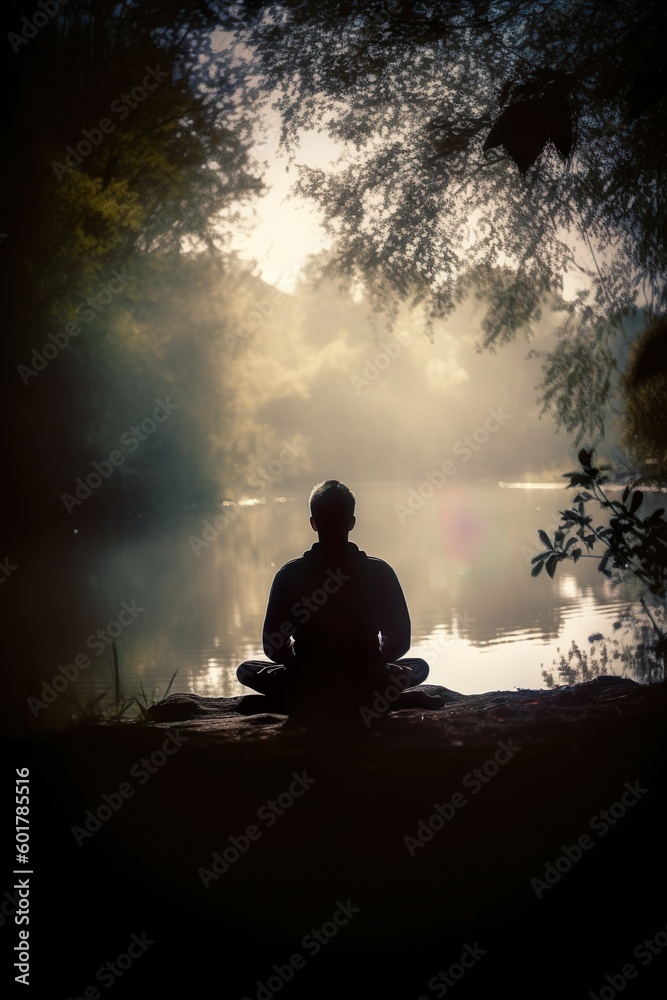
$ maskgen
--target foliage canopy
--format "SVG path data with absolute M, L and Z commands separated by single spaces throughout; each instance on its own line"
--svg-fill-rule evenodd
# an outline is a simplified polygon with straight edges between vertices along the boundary
M 471 284 L 483 290 L 488 305 L 480 342 L 491 350 L 537 322 L 547 301 L 564 312 L 560 346 L 546 358 L 540 401 L 577 440 L 599 441 L 604 430 L 603 406 L 620 390 L 618 341 L 631 337 L 623 321 L 638 307 L 664 308 L 667 261 L 667 209 L 663 178 L 667 144 L 664 55 L 667 12 L 657 0 L 592 0 L 520 2 L 516 0 L 475 0 L 464 5 L 446 0 L 348 0 L 263 2 L 248 0 L 235 6 L 238 28 L 258 55 L 268 87 L 276 90 L 285 144 L 294 149 L 301 129 L 325 130 L 344 145 L 343 159 L 330 170 L 301 168 L 297 189 L 320 205 L 337 248 L 331 266 L 367 288 L 380 308 L 401 298 L 426 305 L 432 319 L 448 315 Z M 562 299 L 564 274 L 582 274 L 586 287 L 567 302 Z

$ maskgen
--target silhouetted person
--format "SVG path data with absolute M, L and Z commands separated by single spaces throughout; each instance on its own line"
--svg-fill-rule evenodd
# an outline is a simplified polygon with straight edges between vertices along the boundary
M 263 651 L 274 662 L 248 661 L 238 666 L 237 677 L 245 685 L 269 697 L 271 708 L 284 711 L 337 704 L 370 708 L 374 692 L 409 688 L 424 681 L 430 669 L 423 659 L 399 659 L 411 646 L 411 625 L 406 602 L 396 574 L 384 560 L 368 556 L 347 538 L 355 523 L 355 495 L 338 480 L 328 480 L 315 486 L 310 495 L 310 523 L 319 540 L 301 557 L 287 562 L 277 573 L 272 584 L 263 630 Z M 396 700 L 395 707 L 437 707 L 441 701 L 423 692 L 409 692 Z

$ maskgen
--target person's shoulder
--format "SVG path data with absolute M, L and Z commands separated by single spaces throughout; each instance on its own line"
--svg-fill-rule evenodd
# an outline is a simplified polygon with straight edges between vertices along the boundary
M 303 555 L 290 560 L 289 560 L 281 566 L 281 568 L 277 571 L 276 576 L 283 575 L 281 574 L 289 575 L 289 573 L 300 568 L 304 563 L 305 559 L 305 555 Z
M 314 560 L 314 555 L 312 550 L 308 550 L 301 555 L 290 560 L 283 564 L 276 574 L 276 578 L 287 579 L 304 573 Z
M 366 555 L 371 571 L 381 575 L 396 577 L 395 571 L 391 565 L 379 557 Z
M 354 543 L 348 542 L 348 551 L 349 557 L 353 560 L 357 560 L 367 565 L 371 571 L 382 572 L 385 568 L 391 570 L 391 566 L 379 557 L 370 555 L 365 551 L 359 548 Z

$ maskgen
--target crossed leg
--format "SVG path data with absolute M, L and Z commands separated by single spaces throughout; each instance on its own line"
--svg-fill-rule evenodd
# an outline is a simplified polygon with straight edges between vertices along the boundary
M 301 664 L 282 665 L 262 660 L 251 660 L 241 663 L 237 670 L 237 678 L 245 686 L 270 698 L 272 706 L 277 707 L 281 706 L 288 707 L 306 695 L 305 689 L 312 686 L 305 683 L 306 676 L 314 677 L 310 671 L 306 674 Z M 402 690 L 415 687 L 423 682 L 429 674 L 428 664 L 422 658 L 404 658 L 397 661 L 385 664 L 379 668 L 374 668 L 364 685 L 370 691 L 376 689 L 381 690 L 394 683 Z M 344 694 L 347 684 L 341 679 L 340 694 Z M 313 666 L 311 670 L 316 672 L 317 668 Z

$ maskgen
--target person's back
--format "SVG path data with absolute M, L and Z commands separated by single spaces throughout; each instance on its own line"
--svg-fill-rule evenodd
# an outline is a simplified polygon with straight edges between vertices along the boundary
M 395 662 L 409 649 L 411 628 L 408 610 L 398 578 L 392 568 L 380 558 L 368 556 L 347 538 L 355 523 L 355 496 L 338 480 L 328 480 L 315 486 L 310 496 L 311 525 L 319 540 L 304 555 L 285 564 L 276 574 L 271 588 L 263 630 L 263 651 L 274 662 L 249 661 L 238 667 L 238 680 L 285 706 L 330 696 L 335 691 L 347 691 L 352 701 L 399 677 L 401 688 L 418 684 L 429 674 L 426 662 L 416 659 Z
M 356 664 L 364 660 L 373 661 L 380 651 L 378 633 L 383 636 L 383 651 L 387 659 L 395 659 L 408 650 L 410 642 L 410 621 L 404 597 L 395 573 L 387 563 L 377 558 L 368 556 L 349 541 L 340 546 L 326 547 L 319 541 L 300 558 L 288 562 L 275 577 L 269 600 L 263 635 L 265 653 L 281 663 L 288 663 L 292 656 L 311 661 L 340 660 L 348 659 Z M 285 638 L 286 633 L 294 643 L 291 648 Z

